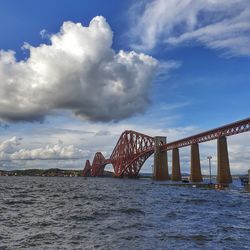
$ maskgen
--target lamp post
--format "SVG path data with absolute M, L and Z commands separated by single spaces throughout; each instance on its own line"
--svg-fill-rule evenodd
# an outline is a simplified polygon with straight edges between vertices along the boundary
M 210 180 L 210 185 L 212 183 L 211 178 L 211 162 L 212 156 L 207 156 L 207 158 L 209 162 L 209 166 Z

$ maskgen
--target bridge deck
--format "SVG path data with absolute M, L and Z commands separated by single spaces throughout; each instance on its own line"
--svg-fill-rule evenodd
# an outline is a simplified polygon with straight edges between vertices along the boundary
M 166 144 L 161 147 L 161 150 L 164 151 L 170 150 L 174 148 L 179 148 L 191 145 L 195 143 L 200 143 L 212 140 L 217 139 L 222 136 L 229 136 L 245 132 L 250 131 L 250 116 L 249 118 L 232 123 L 227 125 L 210 130 L 191 136 L 183 139 L 172 142 Z

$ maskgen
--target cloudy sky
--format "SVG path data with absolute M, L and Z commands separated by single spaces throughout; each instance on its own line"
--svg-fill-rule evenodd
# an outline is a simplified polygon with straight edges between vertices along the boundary
M 249 117 L 250 93 L 250 0 L 145 0 L 107 1 L 97 0 L 53 1 L 12 0 L 0 1 L 0 169 L 48 168 L 53 167 L 82 169 L 86 159 L 92 159 L 96 151 L 102 151 L 105 156 L 109 157 L 120 134 L 125 130 L 135 130 L 152 136 L 165 135 L 171 141 L 238 120 Z M 250 133 L 228 138 L 232 173 L 245 173 L 250 167 Z M 203 174 L 208 172 L 206 155 L 213 155 L 213 173 L 216 173 L 216 141 L 200 145 Z M 183 172 L 189 172 L 190 148 L 185 148 L 180 151 Z M 152 159 L 148 159 L 141 171 L 151 172 Z

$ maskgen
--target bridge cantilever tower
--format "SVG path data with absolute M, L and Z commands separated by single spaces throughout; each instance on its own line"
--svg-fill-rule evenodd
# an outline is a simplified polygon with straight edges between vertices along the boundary
M 92 167 L 87 159 L 83 172 L 83 176 L 102 176 L 106 164 L 112 164 L 114 169 L 115 176 L 120 177 L 127 176 L 133 178 L 138 177 L 139 172 L 142 166 L 149 156 L 153 154 L 154 150 L 154 138 L 134 131 L 127 130 L 123 132 L 118 141 L 109 159 L 105 159 L 103 155 L 99 152 L 97 152 L 94 158 Z
M 120 177 L 124 176 L 133 177 L 137 177 L 141 168 L 143 164 L 147 159 L 153 152 L 154 138 L 134 131 L 127 131 L 129 130 L 123 132 L 118 141 L 111 155 L 110 160 L 114 168 L 114 172 L 116 176 Z
M 95 155 L 92 165 L 91 172 L 91 176 L 96 177 L 98 177 L 103 176 L 104 172 L 104 169 L 107 163 L 106 159 L 105 158 L 101 152 L 97 152 Z
M 89 160 L 86 160 L 85 166 L 82 173 L 82 176 L 89 177 L 87 176 L 91 176 L 91 165 Z
M 101 152 L 97 152 L 94 157 L 92 165 L 92 167 L 89 160 L 86 160 L 85 166 L 82 173 L 82 176 L 88 177 L 89 176 L 95 177 L 99 177 L 103 176 L 104 172 L 104 169 L 107 163 L 108 165 L 109 161 L 105 159 L 105 158 Z

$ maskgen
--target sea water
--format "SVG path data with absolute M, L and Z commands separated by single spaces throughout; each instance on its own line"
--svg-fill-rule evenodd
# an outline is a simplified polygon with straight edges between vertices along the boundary
M 0 249 L 113 249 L 232 249 L 250 249 L 250 194 L 234 184 L 230 189 L 222 190 L 215 190 L 190 187 L 166 186 L 148 179 L 83 178 L 77 177 L 72 178 L 66 177 L 0 177 Z

